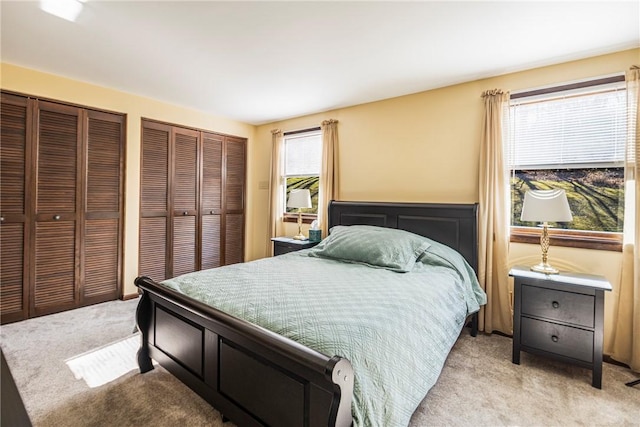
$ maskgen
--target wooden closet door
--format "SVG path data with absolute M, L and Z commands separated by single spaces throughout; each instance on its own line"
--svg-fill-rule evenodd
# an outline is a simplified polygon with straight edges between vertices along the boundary
M 245 182 L 246 148 L 246 140 L 236 138 L 226 137 L 225 146 L 225 181 L 224 185 L 225 191 L 225 217 L 224 222 L 225 236 L 224 240 L 225 252 L 225 265 L 244 262 L 244 232 Z
M 120 260 L 122 227 L 121 209 L 122 202 L 124 130 L 124 116 L 94 111 L 87 111 L 86 177 L 86 193 L 84 215 L 83 281 L 82 294 L 83 304 L 96 303 L 115 299 L 119 297 L 121 286 L 120 282 L 121 272 Z
M 28 210 L 26 202 L 27 177 L 26 170 L 27 166 L 26 159 L 31 157 L 29 141 L 31 137 L 29 124 L 32 117 L 27 98 L 2 93 L 0 111 L 0 210 L 0 310 L 2 323 L 26 319 L 28 315 L 28 260 L 25 249 L 28 245 Z
M 141 209 L 139 247 L 139 275 L 150 277 L 158 282 L 169 278 L 168 265 L 168 249 L 169 244 L 168 225 L 170 219 L 168 198 L 169 192 L 169 143 L 171 135 L 171 127 L 166 125 L 147 121 L 142 121 Z
M 37 121 L 37 145 L 35 191 L 35 215 L 31 248 L 36 248 L 32 253 L 31 287 L 31 315 L 41 315 L 72 308 L 78 304 L 79 296 L 78 288 L 80 231 L 79 218 L 82 194 L 79 184 L 81 177 L 78 165 L 80 164 L 82 132 L 80 117 L 80 109 L 46 102 L 38 102 Z
M 199 270 L 198 219 L 199 172 L 198 163 L 199 138 L 200 132 L 192 130 L 174 127 L 172 133 L 173 160 L 172 164 L 173 168 L 171 192 L 172 196 L 172 264 L 171 277 Z
M 223 137 L 213 133 L 202 132 L 202 169 L 201 192 L 202 196 L 201 223 L 201 269 L 208 269 L 222 266 L 221 228 L 222 214 L 222 163 Z

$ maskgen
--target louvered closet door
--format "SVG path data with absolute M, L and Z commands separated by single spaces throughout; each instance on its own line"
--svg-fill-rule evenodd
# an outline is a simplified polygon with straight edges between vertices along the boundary
M 202 195 L 201 224 L 201 269 L 208 269 L 222 266 L 221 235 L 222 201 L 222 161 L 223 137 L 219 135 L 203 132 L 202 137 L 202 174 L 201 191 Z
M 226 174 L 225 185 L 225 264 L 239 263 L 244 261 L 244 204 L 245 184 L 246 144 L 245 140 L 227 137 L 225 147 Z
M 198 158 L 199 138 L 200 132 L 191 130 L 174 127 L 173 132 L 173 203 L 172 266 L 171 277 L 199 270 L 198 225 L 198 198 L 199 190 L 198 186 L 199 178 Z
M 25 319 L 28 315 L 28 286 L 25 253 L 28 226 L 28 215 L 26 205 L 26 161 L 28 149 L 28 122 L 31 118 L 27 98 L 2 94 L 0 110 L 0 225 L 0 310 L 2 323 Z
M 84 260 L 83 264 L 84 282 L 82 289 L 83 304 L 102 302 L 115 299 L 119 296 L 121 271 L 120 261 L 122 221 L 121 215 L 122 193 L 122 167 L 124 132 L 124 116 L 93 111 L 88 111 L 87 118 L 88 129 L 85 216 Z
M 81 153 L 80 143 L 82 136 L 79 116 L 80 110 L 76 108 L 43 102 L 39 102 L 37 125 L 37 144 L 35 196 L 35 220 L 32 240 L 34 244 L 32 277 L 31 284 L 32 288 L 31 311 L 32 315 L 41 315 L 71 308 L 79 302 L 77 282 L 80 267 L 76 261 L 79 257 L 79 211 L 81 192 L 78 185 L 81 179 L 78 166 Z
M 142 121 L 142 152 L 141 205 L 139 252 L 139 275 L 150 277 L 157 281 L 165 280 L 168 276 L 167 266 L 168 229 L 168 223 L 170 219 L 168 202 L 169 186 L 169 142 L 171 134 L 171 127 L 153 122 Z

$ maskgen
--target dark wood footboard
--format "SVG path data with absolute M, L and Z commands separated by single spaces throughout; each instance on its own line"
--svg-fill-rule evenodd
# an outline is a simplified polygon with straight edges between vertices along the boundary
M 329 357 L 265 329 L 229 315 L 158 284 L 147 277 L 138 277 L 135 282 L 142 292 L 137 311 L 137 324 L 142 336 L 142 343 L 137 355 L 140 369 L 143 373 L 153 369 L 151 359 L 155 360 L 227 417 L 239 426 L 257 426 L 261 425 L 302 427 L 348 426 L 352 424 L 351 406 L 353 387 L 353 370 L 349 361 L 337 356 Z

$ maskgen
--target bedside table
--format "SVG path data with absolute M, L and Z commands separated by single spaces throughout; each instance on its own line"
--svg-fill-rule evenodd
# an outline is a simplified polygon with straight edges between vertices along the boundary
M 284 237 L 276 237 L 270 239 L 273 241 L 274 249 L 274 256 L 281 255 L 290 252 L 297 251 L 303 249 L 311 248 L 317 245 L 320 242 L 311 242 L 308 240 L 296 240 L 292 238 Z
M 548 357 L 592 369 L 592 387 L 601 388 L 604 302 L 604 291 L 612 290 L 610 283 L 602 276 L 573 273 L 564 273 L 548 275 L 532 271 L 527 267 L 517 266 L 510 270 L 509 275 L 514 277 L 514 318 L 512 363 L 520 364 L 520 352 L 523 351 Z

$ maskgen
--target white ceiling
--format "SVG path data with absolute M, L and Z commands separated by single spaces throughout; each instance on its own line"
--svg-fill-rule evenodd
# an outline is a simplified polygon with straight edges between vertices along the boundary
M 87 0 L 76 22 L 70 22 L 41 11 L 37 1 L 1 1 L 1 61 L 183 106 L 253 124 L 258 124 L 408 94 L 453 84 L 640 46 L 640 1 L 492 2 L 479 1 L 367 2 L 324 2 L 110 1 Z

